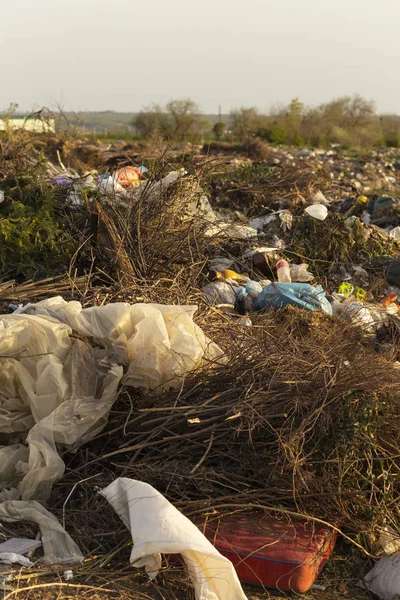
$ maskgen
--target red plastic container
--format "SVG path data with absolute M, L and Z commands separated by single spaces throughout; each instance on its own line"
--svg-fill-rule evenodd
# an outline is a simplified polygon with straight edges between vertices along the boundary
M 241 582 L 277 588 L 284 591 L 305 592 L 310 589 L 329 558 L 335 544 L 336 534 L 327 528 L 313 523 L 289 522 L 255 514 L 225 516 L 218 524 L 211 521 L 199 528 L 222 554 L 232 561 Z

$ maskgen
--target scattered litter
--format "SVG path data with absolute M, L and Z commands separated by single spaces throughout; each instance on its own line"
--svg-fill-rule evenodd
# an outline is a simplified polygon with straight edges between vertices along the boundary
M 389 555 L 400 552 L 400 535 L 391 528 L 385 525 L 381 530 L 378 543 L 380 547 L 386 555 Z
M 88 556 L 97 556 L 111 578 L 121 567 L 116 550 L 124 540 L 95 491 L 115 480 L 104 492 L 133 534 L 132 561 L 155 575 L 161 564 L 160 553 L 183 553 L 199 598 L 244 598 L 237 576 L 244 581 L 301 591 L 326 587 L 314 582 L 333 546 L 331 528 L 321 523 L 341 524 L 343 538 L 356 546 L 353 577 L 359 579 L 361 549 L 372 555 L 388 554 L 392 562 L 379 563 L 365 581 L 387 600 L 392 581 L 398 586 L 399 518 L 396 508 L 400 492 L 396 468 L 400 441 L 398 424 L 400 343 L 400 161 L 398 149 L 380 147 L 364 155 L 339 148 L 290 150 L 253 139 L 239 144 L 227 139 L 201 149 L 193 143 L 170 145 L 159 162 L 149 142 L 60 139 L 55 133 L 50 139 L 29 137 L 28 144 L 6 143 L 7 159 L 1 157 L 0 228 L 2 314 L 0 318 L 0 521 L 7 521 L 2 538 L 16 537 L 0 545 L 0 561 L 24 566 L 63 563 L 59 574 L 67 583 L 77 576 L 70 564 L 84 560 L 74 538 Z M 41 543 L 17 538 L 30 534 L 33 522 L 41 529 L 42 549 L 24 551 Z M 323 583 L 344 594 L 352 589 L 347 579 Z M 62 512 L 61 524 L 42 504 Z M 192 522 L 183 517 L 155 488 L 167 496 Z M 252 509 L 267 506 L 254 523 Z M 271 541 L 271 529 L 279 525 L 282 534 Z M 58 158 L 57 165 L 43 159 L 45 153 Z M 193 523 L 205 528 L 207 541 Z M 178 169 L 183 157 L 188 170 Z M 150 485 L 124 478 L 130 475 Z
M 275 213 L 267 215 L 258 217 L 254 219 L 249 222 L 249 226 L 257 230 L 261 230 L 267 225 L 278 219 L 278 214 Z
M 142 172 L 139 168 L 132 166 L 127 166 L 119 169 L 115 172 L 115 179 L 124 189 L 128 189 L 132 187 L 136 187 L 139 185 Z
M 398 226 L 394 228 L 389 232 L 390 237 L 391 237 L 397 240 L 400 240 L 400 226 Z
M 328 202 L 326 198 L 323 193 L 319 190 L 312 196 L 312 198 L 311 199 L 313 204 L 323 204 Z
M 203 293 L 206 295 L 210 304 L 225 304 L 234 306 L 236 302 L 236 295 L 233 286 L 223 281 L 215 281 L 210 283 L 202 288 Z
M 291 282 L 291 273 L 290 269 L 289 264 L 286 260 L 280 260 L 276 265 L 277 276 L 279 282 Z
M 64 579 L 68 581 L 68 580 L 72 580 L 74 576 L 72 570 L 65 570 L 63 573 Z

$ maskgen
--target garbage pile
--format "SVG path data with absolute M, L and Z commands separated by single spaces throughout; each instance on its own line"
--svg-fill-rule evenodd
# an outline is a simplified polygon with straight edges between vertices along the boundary
M 58 161 L 41 167 L 13 160 L 11 169 L 0 183 L 0 235 L 3 241 L 0 295 L 3 315 L 0 320 L 0 543 L 0 559 L 5 585 L 12 589 L 17 578 L 11 562 L 46 578 L 43 563 L 82 585 L 89 585 L 128 597 L 174 593 L 174 597 L 222 600 L 255 596 L 257 588 L 241 588 L 250 582 L 284 591 L 309 592 L 329 600 L 342 590 L 355 598 L 366 598 L 363 587 L 392 600 L 389 583 L 398 579 L 400 402 L 400 248 L 396 151 L 388 150 L 361 157 L 347 155 L 339 150 L 272 150 L 263 164 L 227 154 L 199 176 L 192 168 L 202 155 L 181 167 L 143 160 L 84 171 Z M 15 243 L 9 233 L 19 213 L 34 251 L 29 272 L 47 276 L 29 278 L 20 236 Z M 47 226 L 55 240 L 69 239 L 70 255 L 44 235 Z M 334 556 L 346 556 L 348 565 L 338 581 Z M 49 270 L 53 251 L 57 274 Z M 125 570 L 129 560 L 136 569 Z

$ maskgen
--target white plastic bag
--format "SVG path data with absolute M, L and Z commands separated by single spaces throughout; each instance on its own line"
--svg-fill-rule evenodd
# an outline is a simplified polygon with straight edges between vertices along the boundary
M 193 523 L 181 513 L 161 494 L 154 488 L 146 483 L 126 478 L 119 478 L 100 492 L 109 502 L 131 532 L 133 543 L 130 559 L 131 564 L 136 568 L 144 567 L 150 579 L 156 577 L 161 566 L 161 554 L 181 554 L 187 566 L 195 590 L 196 600 L 247 600 L 231 562 L 220 554 Z
M 236 301 L 236 295 L 234 289 L 230 284 L 223 281 L 215 281 L 208 284 L 201 289 L 206 296 L 210 304 L 222 304 L 235 305 Z
M 362 587 L 375 594 L 382 600 L 400 600 L 400 553 L 397 553 L 390 556 L 387 556 L 379 560 L 374 567 L 364 578 L 360 583 Z
M 314 277 L 308 270 L 308 264 L 302 264 L 290 266 L 290 274 L 292 282 L 297 282 L 304 283 L 312 281 Z

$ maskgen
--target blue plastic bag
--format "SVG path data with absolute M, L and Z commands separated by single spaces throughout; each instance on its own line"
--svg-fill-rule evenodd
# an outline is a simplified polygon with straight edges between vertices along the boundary
M 301 283 L 288 283 L 274 282 L 263 288 L 253 307 L 257 310 L 262 310 L 266 308 L 282 308 L 291 305 L 310 310 L 321 310 L 329 314 L 333 314 L 331 305 L 327 299 L 325 292 L 321 286 L 314 287 L 309 284 Z

